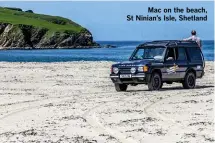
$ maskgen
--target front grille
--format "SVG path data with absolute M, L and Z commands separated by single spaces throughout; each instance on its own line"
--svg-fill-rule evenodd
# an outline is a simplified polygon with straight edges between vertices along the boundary
M 130 74 L 131 73 L 130 70 L 132 68 L 120 68 L 119 71 L 121 74 Z

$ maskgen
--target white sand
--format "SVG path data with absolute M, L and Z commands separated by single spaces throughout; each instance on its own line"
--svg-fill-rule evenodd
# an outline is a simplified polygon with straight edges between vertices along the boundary
M 147 85 L 139 85 L 135 87 L 129 86 L 128 92 L 116 92 L 113 85 L 109 77 L 111 62 L 78 62 L 56 63 L 12 63 L 2 62 L 0 65 L 0 143 L 7 142 L 60 142 L 89 143 L 113 143 L 117 142 L 134 143 L 194 143 L 215 142 L 213 129 L 214 123 L 213 107 L 214 101 L 214 73 L 213 62 L 206 62 L 206 74 L 202 79 L 198 79 L 196 89 L 190 90 L 183 89 L 181 84 L 176 83 L 169 85 L 164 84 L 162 91 L 147 91 Z

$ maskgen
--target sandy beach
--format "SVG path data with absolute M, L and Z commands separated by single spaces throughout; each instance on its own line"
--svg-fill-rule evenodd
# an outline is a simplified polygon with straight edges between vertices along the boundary
M 69 142 L 74 143 L 208 143 L 215 142 L 214 133 L 214 70 L 214 62 L 206 62 L 205 76 L 201 79 L 197 79 L 196 89 L 188 90 L 183 89 L 181 84 L 177 83 L 170 85 L 164 84 L 163 89 L 159 91 L 148 91 L 147 85 L 129 86 L 127 92 L 116 92 L 113 84 L 109 78 L 110 68 L 112 62 L 76 62 L 54 63 L 18 63 L 0 62 L 0 143 L 15 142 L 22 142 L 27 143 L 32 142 L 61 143 L 65 143 Z

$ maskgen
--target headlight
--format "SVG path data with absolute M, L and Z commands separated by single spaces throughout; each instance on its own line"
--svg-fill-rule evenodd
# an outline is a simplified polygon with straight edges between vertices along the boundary
M 138 71 L 141 72 L 143 72 L 143 67 L 138 67 Z
M 117 74 L 119 71 L 120 70 L 116 67 L 113 68 L 113 73 Z
M 141 72 L 147 72 L 148 71 L 148 67 L 146 66 L 142 66 L 144 67 L 138 67 L 138 71 Z
M 132 73 L 135 73 L 136 71 L 136 67 L 135 69 L 134 67 L 130 69 L 131 74 Z

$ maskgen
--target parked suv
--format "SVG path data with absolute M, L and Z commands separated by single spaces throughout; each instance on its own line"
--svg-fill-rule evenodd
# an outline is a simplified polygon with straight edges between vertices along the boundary
M 171 84 L 174 82 L 178 82 L 182 83 L 183 87 L 186 89 L 190 89 L 195 88 L 196 82 L 196 78 L 201 78 L 204 74 L 204 70 L 205 64 L 203 55 L 201 50 L 196 42 L 190 41 L 182 41 L 174 40 L 168 41 L 158 41 L 148 42 L 140 45 L 135 49 L 130 58 L 129 61 L 119 63 L 112 65 L 110 77 L 113 82 L 115 86 L 116 91 L 126 91 L 129 84 L 130 85 L 147 84 L 149 90 L 158 90 L 162 87 L 163 83 Z

